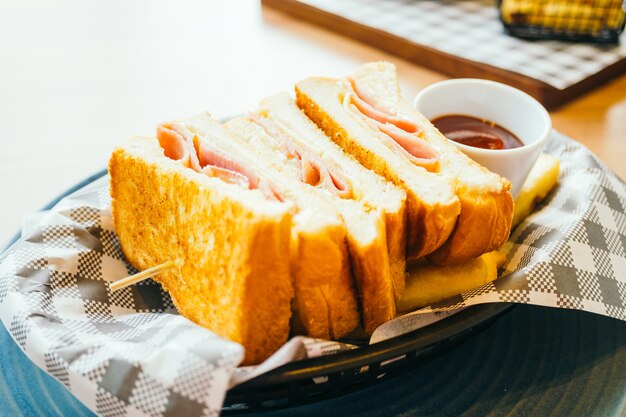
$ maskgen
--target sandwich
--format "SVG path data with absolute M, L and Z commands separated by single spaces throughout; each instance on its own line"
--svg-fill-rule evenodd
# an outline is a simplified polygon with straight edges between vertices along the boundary
M 204 170 L 207 164 L 243 174 L 243 178 L 237 179 L 244 187 L 256 186 L 275 200 L 292 203 L 291 235 L 289 248 L 282 255 L 290 261 L 290 270 L 294 292 L 294 304 L 295 322 L 302 324 L 305 334 L 311 337 L 329 339 L 340 339 L 359 325 L 359 315 L 356 291 L 352 275 L 347 242 L 347 229 L 339 209 L 328 199 L 321 198 L 304 187 L 302 181 L 285 175 L 275 169 L 266 158 L 238 136 L 227 130 L 208 114 L 204 113 L 196 116 L 162 125 L 158 137 L 163 141 L 169 135 L 178 135 L 188 139 L 197 150 L 200 165 Z M 269 273 L 265 279 L 273 281 L 273 274 Z M 226 251 L 222 256 L 237 256 Z M 163 133 L 164 128 L 168 131 L 168 135 Z
M 363 65 L 353 75 L 345 79 L 309 78 L 296 84 L 296 103 L 332 140 L 366 167 L 381 175 L 405 190 L 407 194 L 407 257 L 413 261 L 425 256 L 433 263 L 444 265 L 461 263 L 491 251 L 502 245 L 509 236 L 514 205 L 508 181 L 471 160 L 446 139 L 428 120 L 403 99 L 400 93 L 395 66 L 389 63 L 380 62 Z
M 284 344 L 290 335 L 301 333 L 314 338 L 340 339 L 356 329 L 360 323 L 369 335 L 380 325 L 396 317 L 397 311 L 424 304 L 493 278 L 500 258 L 492 252 L 508 239 L 514 208 L 509 182 L 466 157 L 400 96 L 395 69 L 390 63 L 366 64 L 347 79 L 311 78 L 296 84 L 296 101 L 283 93 L 264 99 L 254 112 L 221 125 L 207 113 L 158 125 L 156 138 L 134 138 L 113 151 L 109 164 L 113 217 L 120 244 L 129 263 L 142 270 L 173 260 L 178 268 L 156 276 L 182 315 L 245 348 L 244 364 L 260 363 Z M 464 280 L 463 271 L 482 271 L 480 279 Z M 525 211 L 540 195 L 528 190 Z
M 232 120 L 225 124 L 227 129 L 247 142 L 261 158 L 283 175 L 303 183 L 302 187 L 317 198 L 327 200 L 339 210 L 347 227 L 347 239 L 353 275 L 358 292 L 363 329 L 369 334 L 381 324 L 394 318 L 396 314 L 395 303 L 404 289 L 405 271 L 404 209 L 405 205 L 405 192 L 368 170 L 346 155 L 315 126 L 300 110 L 286 93 L 276 95 L 263 100 L 258 110 L 246 117 Z
M 245 346 L 244 364 L 258 363 L 266 358 L 286 342 L 289 335 L 293 292 L 288 255 L 291 237 L 292 205 L 274 198 L 270 180 L 250 180 L 245 171 L 223 164 L 206 164 L 201 168 L 199 162 L 203 157 L 184 137 L 160 133 L 161 143 L 156 138 L 138 137 L 128 141 L 113 152 L 109 163 L 110 185 L 114 223 L 122 250 L 129 263 L 141 270 L 173 260 L 178 268 L 154 277 L 170 295 L 180 314 L 226 338 Z

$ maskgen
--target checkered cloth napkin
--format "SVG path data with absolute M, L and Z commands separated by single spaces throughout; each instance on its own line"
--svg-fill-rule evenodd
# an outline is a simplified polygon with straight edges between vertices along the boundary
M 544 82 L 558 89 L 564 89 L 581 81 L 626 57 L 626 44 L 614 46 L 581 44 L 554 41 L 527 41 L 506 35 L 498 16 L 498 9 L 494 0 L 384 0 L 296 0 L 303 3 L 358 23 L 452 55 L 487 64 L 524 75 Z
M 106 283 L 136 272 L 123 258 L 112 223 L 106 177 L 63 199 L 54 209 L 30 220 L 19 241 L 0 256 L 0 318 L 18 345 L 35 364 L 56 378 L 90 409 L 102 416 L 173 416 L 218 415 L 228 388 L 292 360 L 330 354 L 355 347 L 339 343 L 295 337 L 259 367 L 237 367 L 243 356 L 242 347 L 219 337 L 176 314 L 169 297 L 156 282 L 148 280 L 113 293 Z M 441 304 L 396 319 L 378 328 L 370 342 L 376 342 L 428 324 L 466 306 L 488 302 L 515 302 L 584 310 L 626 320 L 626 186 L 614 174 L 581 145 L 555 132 L 547 150 L 560 159 L 562 169 L 559 187 L 551 194 L 543 207 L 516 228 L 505 248 L 508 255 L 503 278 Z

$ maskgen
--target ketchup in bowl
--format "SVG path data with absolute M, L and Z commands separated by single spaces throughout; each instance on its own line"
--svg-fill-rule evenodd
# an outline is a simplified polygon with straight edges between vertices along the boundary
M 449 139 L 464 145 L 485 149 L 499 150 L 502 149 L 510 149 L 523 146 L 523 144 L 517 136 L 505 128 L 493 122 L 486 120 L 464 115 L 452 114 L 454 115 L 446 115 L 435 118 L 431 121 L 441 132 L 445 136 Z

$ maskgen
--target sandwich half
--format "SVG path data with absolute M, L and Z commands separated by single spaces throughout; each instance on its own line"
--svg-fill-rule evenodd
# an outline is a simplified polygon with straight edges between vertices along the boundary
M 384 213 L 386 237 L 391 274 L 394 285 L 394 292 L 397 298 L 403 291 L 406 266 L 406 192 L 372 171 L 364 167 L 332 141 L 299 109 L 287 93 L 281 93 L 262 100 L 257 111 L 251 115 L 256 122 L 268 124 L 295 144 L 309 153 L 316 154 L 323 163 L 350 181 L 350 186 L 353 191 L 351 198 L 361 202 L 368 210 L 380 210 Z
M 227 129 L 245 140 L 263 160 L 268 162 L 285 176 L 301 182 L 308 192 L 335 205 L 342 215 L 347 227 L 347 238 L 354 278 L 360 295 L 361 315 L 365 331 L 370 333 L 381 324 L 394 318 L 396 295 L 403 291 L 405 276 L 404 233 L 404 209 L 405 193 L 349 158 L 318 129 L 298 108 L 287 94 L 279 94 L 262 101 L 259 110 L 246 117 L 232 120 L 225 124 Z
M 289 260 L 285 255 L 289 251 L 292 206 L 237 181 L 237 174 L 224 169 L 192 168 L 191 154 L 197 162 L 196 151 L 174 138 L 162 146 L 156 138 L 134 138 L 115 150 L 109 162 L 110 186 L 114 223 L 121 247 L 128 261 L 140 271 L 168 261 L 175 261 L 177 269 L 154 277 L 170 294 L 174 303 L 182 315 L 226 338 L 241 344 L 245 347 L 244 364 L 258 363 L 264 360 L 287 341 L 293 296 Z
M 510 233 L 513 205 L 509 182 L 469 159 L 443 136 L 434 126 L 401 97 L 395 66 L 389 63 L 380 62 L 362 65 L 353 76 L 346 79 L 310 78 L 296 84 L 297 103 L 311 119 L 325 131 L 328 136 L 367 167 L 384 176 L 407 191 L 408 226 L 407 253 L 412 260 L 428 254 L 429 261 L 439 264 L 456 264 L 481 255 L 502 245 Z
M 444 244 L 453 229 L 460 210 L 460 203 L 454 192 L 453 183 L 431 171 L 437 167 L 438 161 L 430 148 L 416 146 L 409 151 L 380 129 L 360 112 L 351 101 L 354 96 L 346 80 L 323 78 L 309 78 L 296 84 L 296 101 L 299 107 L 338 145 L 362 164 L 405 190 L 407 194 L 406 253 L 409 260 L 415 260 L 431 253 Z
M 351 273 L 347 242 L 347 231 L 340 212 L 330 201 L 320 198 L 303 187 L 301 181 L 285 176 L 254 150 L 243 140 L 225 129 L 205 112 L 197 116 L 169 123 L 160 127 L 190 140 L 198 151 L 200 167 L 214 165 L 241 173 L 243 184 L 254 184 L 269 196 L 277 200 L 292 203 L 293 209 L 290 248 L 282 255 L 290 260 L 291 272 L 295 296 L 294 309 L 308 336 L 336 340 L 358 327 L 359 317 L 356 291 Z M 272 280 L 273 276 L 270 272 L 265 279 Z

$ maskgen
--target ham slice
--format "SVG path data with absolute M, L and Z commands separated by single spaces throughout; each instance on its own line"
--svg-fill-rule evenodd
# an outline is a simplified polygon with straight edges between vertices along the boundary
M 249 179 L 246 176 L 234 171 L 210 165 L 207 165 L 203 167 L 201 172 L 211 177 L 216 177 L 221 179 L 226 182 L 233 184 L 237 184 L 245 188 L 249 189 L 251 188 Z
M 201 168 L 193 144 L 193 138 L 176 130 L 170 124 L 162 124 L 157 127 L 157 138 L 161 146 L 164 150 L 165 155 L 170 158 L 178 161 L 187 167 L 189 167 L 199 172 Z
M 421 130 L 418 125 L 411 121 L 391 114 L 371 96 L 366 93 L 366 89 L 359 87 L 357 82 L 349 77 L 348 81 L 353 91 L 346 94 L 344 103 L 368 122 L 371 127 L 387 136 L 390 140 L 384 141 L 385 145 L 397 153 L 405 156 L 415 165 L 423 168 L 431 172 L 437 171 L 439 167 L 438 155 L 428 143 L 419 137 Z
M 322 188 L 340 197 L 341 198 L 348 199 L 352 198 L 352 192 L 349 184 L 342 176 L 335 173 L 329 168 L 323 166 L 323 161 L 317 158 L 308 158 L 304 156 L 299 157 L 301 168 L 301 177 L 302 181 L 310 185 Z
M 248 184 L 247 188 L 252 189 L 257 188 L 259 181 L 259 177 L 251 170 L 243 164 L 239 162 L 234 158 L 226 155 L 221 151 L 215 148 L 205 141 L 200 140 L 199 136 L 195 136 L 193 141 L 195 152 L 197 153 L 200 164 L 203 168 L 208 167 L 218 169 L 222 172 L 230 172 L 231 176 L 239 178 L 238 182 L 242 181 L 242 176 Z
M 282 196 L 274 187 L 271 183 L 263 178 L 261 178 L 257 187 L 265 196 L 267 198 L 274 201 L 283 202 L 284 200 Z
M 332 171 L 329 167 L 326 171 L 328 174 L 328 176 L 332 183 L 334 188 L 337 192 L 338 195 L 342 198 L 353 198 L 352 190 L 350 185 L 344 177 Z
M 321 177 L 320 169 L 316 166 L 311 163 L 311 161 L 305 158 L 304 159 L 300 158 L 301 172 L 301 177 L 302 181 L 310 185 L 314 186 L 320 183 Z
M 269 200 L 283 201 L 282 197 L 267 180 L 261 178 L 245 165 L 234 158 L 227 155 L 211 146 L 209 142 L 203 141 L 197 136 L 184 131 L 179 131 L 170 125 L 162 124 L 157 127 L 157 138 L 167 157 L 177 161 L 187 167 L 211 177 L 215 177 L 232 184 L 236 184 L 246 189 L 259 189 Z
M 403 153 L 413 164 L 424 168 L 428 171 L 433 172 L 437 171 L 439 167 L 439 159 L 435 151 L 423 140 L 417 140 L 414 135 L 406 132 L 391 124 L 384 124 L 376 122 L 378 129 L 392 139 L 398 152 Z
M 351 86 L 354 92 L 353 100 L 353 104 L 358 108 L 361 113 L 370 118 L 384 124 L 391 124 L 409 133 L 419 133 L 419 126 L 410 120 L 392 115 L 386 110 L 381 110 L 385 108 L 373 97 L 364 92 L 367 90 L 363 88 L 359 88 L 358 84 L 353 78 L 348 78 Z
M 301 178 L 303 182 L 312 186 L 319 187 L 344 199 L 349 199 L 353 197 L 352 189 L 348 181 L 329 167 L 325 166 L 324 162 L 314 154 L 308 153 L 300 147 L 276 126 L 274 122 L 266 118 L 259 116 L 253 116 L 252 120 L 264 129 L 266 133 L 270 136 L 281 149 L 287 157 L 297 160 L 300 164 Z
M 165 156 L 171 159 L 178 161 L 188 168 L 189 166 L 189 153 L 183 136 L 177 132 L 162 125 L 157 126 L 157 137 L 161 147 L 164 149 Z

